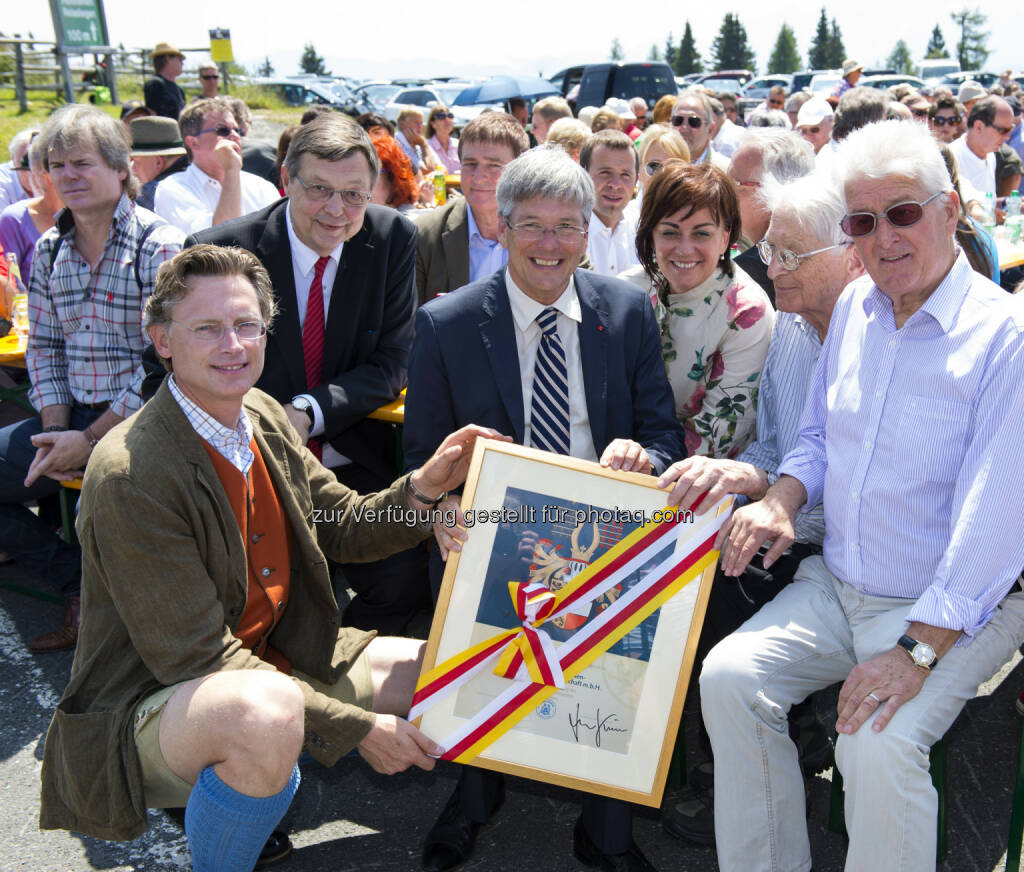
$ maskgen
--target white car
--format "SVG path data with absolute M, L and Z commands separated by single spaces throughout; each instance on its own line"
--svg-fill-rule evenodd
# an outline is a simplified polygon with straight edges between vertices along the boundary
M 383 108 L 382 113 L 389 121 L 396 121 L 399 114 L 404 108 L 413 107 L 422 109 L 425 123 L 430 109 L 437 104 L 448 106 L 454 115 L 455 129 L 459 130 L 487 109 L 503 109 L 503 103 L 455 106 L 451 104 L 463 90 L 474 83 L 467 81 L 460 82 L 436 83 L 408 88 L 399 92 Z

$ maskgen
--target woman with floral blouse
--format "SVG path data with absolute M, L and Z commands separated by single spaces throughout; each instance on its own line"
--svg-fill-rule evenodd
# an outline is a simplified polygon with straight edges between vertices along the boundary
M 741 232 L 738 202 L 733 184 L 725 173 L 710 164 L 694 165 L 670 159 L 655 173 L 646 188 L 637 235 L 638 255 L 648 278 L 657 294 L 663 357 L 674 394 L 677 415 L 684 427 L 688 453 L 731 458 L 737 456 L 754 436 L 758 387 L 776 313 L 764 291 L 730 260 L 730 250 Z

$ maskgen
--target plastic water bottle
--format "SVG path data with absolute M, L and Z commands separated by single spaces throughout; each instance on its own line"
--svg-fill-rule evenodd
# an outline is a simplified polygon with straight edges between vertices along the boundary
M 22 293 L 26 290 L 20 270 L 18 258 L 16 253 L 8 250 L 5 254 L 9 276 L 16 289 L 16 293 Z
M 983 205 L 983 212 L 981 222 L 982 227 L 994 237 L 996 224 L 995 200 L 993 192 L 986 192 Z
M 1007 201 L 1005 224 L 1008 239 L 1011 243 L 1015 243 L 1019 242 L 1021 238 L 1022 222 L 1024 222 L 1024 218 L 1021 213 L 1021 199 L 1019 191 L 1013 191 Z

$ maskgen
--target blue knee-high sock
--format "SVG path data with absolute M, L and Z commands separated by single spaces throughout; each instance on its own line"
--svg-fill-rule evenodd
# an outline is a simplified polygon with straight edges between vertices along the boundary
M 218 778 L 212 765 L 203 770 L 190 794 L 185 813 L 185 828 L 191 851 L 194 872 L 251 872 L 267 839 L 287 810 L 300 782 L 300 774 L 297 764 L 285 788 L 277 794 L 267 797 L 253 797 L 237 792 Z

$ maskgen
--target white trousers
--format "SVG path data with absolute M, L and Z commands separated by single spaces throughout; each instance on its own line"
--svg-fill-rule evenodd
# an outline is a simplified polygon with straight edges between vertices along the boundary
M 811 867 L 803 782 L 795 746 L 788 736 L 788 710 L 814 691 L 845 679 L 854 666 L 893 647 L 905 630 L 905 618 L 915 601 L 866 595 L 833 577 L 819 555 L 803 561 L 792 584 L 708 654 L 700 679 L 703 717 L 711 739 L 715 763 L 715 828 L 719 867 L 726 872 L 804 872 Z M 937 798 L 929 773 L 929 749 L 943 735 L 979 686 L 1009 659 L 1024 639 L 1024 592 L 1007 596 L 986 626 L 968 644 L 951 648 L 927 678 L 920 693 L 899 708 L 884 731 L 873 733 L 870 717 L 855 734 L 839 736 L 835 754 L 845 782 L 845 816 L 850 839 L 846 872 L 935 872 Z

